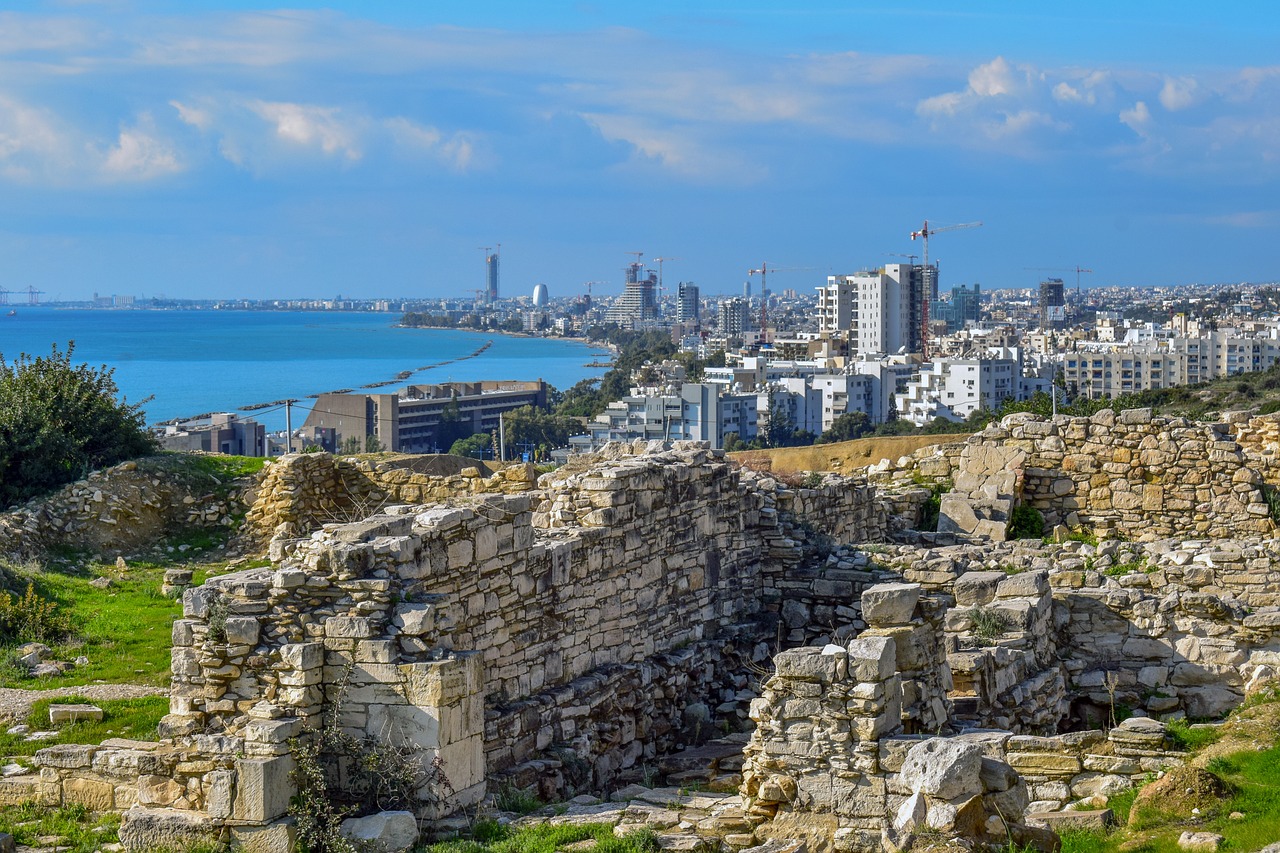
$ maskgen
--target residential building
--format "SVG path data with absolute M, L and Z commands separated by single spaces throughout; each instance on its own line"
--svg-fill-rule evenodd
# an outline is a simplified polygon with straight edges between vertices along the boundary
M 497 301 L 499 297 L 499 256 L 496 251 L 486 255 L 486 281 L 485 302 L 492 303 Z
M 920 265 L 890 264 L 875 271 L 864 271 L 851 275 L 829 276 L 827 286 L 819 288 L 818 318 L 820 331 L 825 333 L 848 332 L 850 337 L 850 353 L 864 355 L 920 351 L 924 287 L 936 278 L 927 277 Z
M 253 419 L 244 419 L 233 413 L 219 413 L 209 416 L 209 420 L 199 419 L 167 425 L 156 436 L 162 448 L 169 451 L 220 453 L 230 455 L 260 457 L 268 455 L 265 427 Z
M 750 306 L 748 300 L 742 297 L 731 297 L 720 301 L 719 306 L 719 330 L 721 335 L 727 338 L 741 338 L 751 328 L 750 315 Z
M 678 283 L 676 309 L 676 322 L 682 324 L 691 324 L 694 330 L 700 329 L 700 313 L 699 290 L 695 283 L 682 281 Z
M 965 329 L 968 324 L 980 322 L 981 316 L 981 292 L 980 285 L 976 284 L 971 289 L 965 285 L 953 286 L 949 300 L 941 300 L 932 304 L 930 308 L 931 321 L 945 322 L 947 334 L 951 334 Z
M 978 410 L 996 411 L 1006 399 L 1024 399 L 1037 390 L 1048 390 L 1050 380 L 1037 377 L 1024 378 L 1024 364 L 1022 352 L 1016 348 L 992 348 L 986 354 L 970 358 L 951 358 L 937 359 L 922 365 L 919 374 L 912 377 L 895 397 L 895 405 L 899 416 L 922 426 L 939 417 L 955 421 L 963 420 Z
M 501 414 L 526 405 L 546 407 L 547 387 L 543 380 L 530 381 L 499 381 L 457 382 L 432 385 L 411 385 L 390 394 L 323 394 L 318 397 L 302 428 L 305 437 L 327 450 L 338 451 L 349 438 L 356 438 L 362 443 L 373 436 L 387 450 L 416 453 L 448 451 L 437 442 L 436 430 L 444 418 L 453 417 L 461 419 L 472 433 L 497 431 Z
M 571 437 L 570 446 L 574 452 L 594 452 L 610 441 L 659 440 L 706 440 L 714 448 L 722 448 L 730 432 L 747 442 L 757 436 L 757 399 L 755 394 L 727 394 L 723 386 L 707 383 L 684 383 L 677 393 L 655 394 L 633 394 L 608 404 L 606 411 L 589 424 L 587 434 Z
M 657 283 L 657 272 L 645 271 L 643 263 L 634 262 L 627 266 L 624 292 L 612 304 L 606 314 L 606 322 L 615 323 L 621 326 L 634 326 L 635 324 L 656 320 L 658 316 L 656 297 Z
M 1064 285 L 1062 278 L 1049 278 L 1040 282 L 1039 289 L 1039 326 L 1040 330 L 1060 329 L 1064 328 L 1066 324 Z

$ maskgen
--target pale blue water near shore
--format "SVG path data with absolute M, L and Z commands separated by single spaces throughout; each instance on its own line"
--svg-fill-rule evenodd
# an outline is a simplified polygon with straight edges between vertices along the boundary
M 149 423 L 217 411 L 235 411 L 242 406 L 346 388 L 395 379 L 398 373 L 466 356 L 492 341 L 482 355 L 421 372 L 369 393 L 387 393 L 407 384 L 490 379 L 542 379 L 563 390 L 582 379 L 601 376 L 603 369 L 584 366 L 597 360 L 592 348 L 580 342 L 447 330 L 395 328 L 399 314 L 315 312 L 182 310 L 65 310 L 16 306 L 12 318 L 0 311 L 0 355 L 11 361 L 22 352 L 44 356 L 53 344 L 77 343 L 73 361 L 115 367 L 114 380 L 130 402 L 155 397 L 144 407 Z M 284 429 L 283 409 L 240 413 L 259 420 L 273 430 Z M 313 401 L 304 399 L 293 410 L 294 427 L 300 426 Z

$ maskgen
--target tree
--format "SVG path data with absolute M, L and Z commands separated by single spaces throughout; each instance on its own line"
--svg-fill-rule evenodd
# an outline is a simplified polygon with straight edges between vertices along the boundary
M 833 420 L 832 425 L 816 439 L 815 444 L 822 444 L 840 442 L 861 438 L 872 430 L 868 415 L 860 410 L 843 414 Z
M 505 425 L 505 437 L 508 454 L 518 453 L 528 446 L 551 449 L 566 445 L 570 435 L 581 433 L 582 428 L 579 422 L 572 418 L 557 414 L 552 414 L 531 406 L 524 406 L 503 414 Z
M 386 448 L 382 443 L 375 435 L 367 435 L 365 441 L 364 451 L 367 453 L 376 453 L 383 452 Z
M 362 452 L 364 444 L 359 437 L 353 435 L 345 438 L 342 443 L 340 451 L 343 454 L 357 454 Z
M 475 433 L 469 437 L 455 441 L 448 450 L 451 455 L 479 458 L 483 458 L 484 454 L 492 450 L 492 437 L 486 433 Z
M 12 364 L 0 356 L 0 505 L 7 506 L 50 491 L 87 475 L 90 471 L 157 451 L 157 444 L 147 431 L 141 404 L 130 404 L 119 397 L 111 368 L 72 364 L 73 342 L 62 352 L 55 344 L 49 356 L 32 357 L 24 353 Z

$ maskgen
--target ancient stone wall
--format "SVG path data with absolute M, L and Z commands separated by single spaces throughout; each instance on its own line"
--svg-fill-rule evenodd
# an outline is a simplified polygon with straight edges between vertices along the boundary
M 1016 462 L 1014 494 L 997 496 L 1039 509 L 1048 528 L 1061 523 L 1136 539 L 1190 536 L 1221 538 L 1269 534 L 1276 528 L 1260 485 L 1280 483 L 1280 426 L 1274 417 L 1205 424 L 1180 418 L 1153 417 L 1148 408 L 1119 412 L 1105 409 L 1088 418 L 1059 416 L 1047 421 L 1028 414 L 1016 414 L 961 443 L 922 449 L 895 464 L 883 463 L 870 469 L 872 482 L 888 485 L 923 481 L 956 483 L 958 496 L 972 498 L 971 488 L 959 488 L 966 474 L 990 474 L 965 468 L 968 459 L 986 460 L 988 455 L 974 453 L 977 448 L 1022 455 Z M 985 478 L 976 476 L 972 486 L 980 491 Z M 984 521 L 980 511 L 974 525 Z
M 228 488 L 211 475 L 177 469 L 164 457 L 129 461 L 95 472 L 47 497 L 34 500 L 0 515 L 0 553 L 19 558 L 36 557 L 53 547 L 83 549 L 107 559 L 132 553 L 135 549 L 151 546 L 165 536 L 200 529 L 234 529 L 254 486 Z
M 455 457 L 389 455 L 385 458 L 343 457 L 325 453 L 290 454 L 268 464 L 256 499 L 246 516 L 244 540 L 258 546 L 308 535 L 323 524 L 357 521 L 374 514 L 389 505 L 434 503 L 480 494 L 517 494 L 534 488 L 536 477 L 533 467 L 526 464 L 513 464 L 486 478 L 478 467 L 458 467 Z

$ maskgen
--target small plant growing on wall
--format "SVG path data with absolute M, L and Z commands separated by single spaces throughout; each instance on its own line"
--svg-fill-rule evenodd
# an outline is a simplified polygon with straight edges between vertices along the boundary
M 978 607 L 973 610 L 972 615 L 973 634 L 977 639 L 990 643 L 1005 633 L 1011 626 L 1008 616 L 998 610 L 991 608 Z

